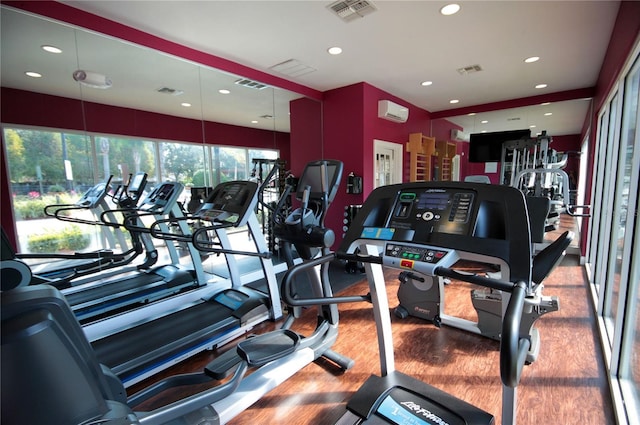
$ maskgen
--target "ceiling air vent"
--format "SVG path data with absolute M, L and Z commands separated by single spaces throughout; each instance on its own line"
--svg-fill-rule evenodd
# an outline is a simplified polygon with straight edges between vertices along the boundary
M 361 18 L 377 10 L 375 6 L 370 1 L 362 0 L 339 0 L 329 5 L 328 8 L 344 21 L 349 22 L 359 18 Z
M 170 94 L 168 95 L 178 96 L 183 94 L 185 92 L 184 91 L 171 88 L 167 87 L 164 87 L 157 89 L 157 92 L 164 94 Z
M 482 70 L 481 66 L 476 64 L 477 65 L 472 65 L 457 69 L 458 73 L 462 75 L 464 75 L 482 71 Z
M 270 69 L 276 72 L 292 77 L 297 77 L 316 71 L 316 69 L 307 65 L 302 63 L 295 59 L 290 59 L 270 67 Z
M 242 79 L 237 80 L 236 79 L 235 84 L 245 87 L 251 88 L 253 89 L 260 90 L 264 89 L 268 87 L 266 84 L 251 80 L 242 78 Z

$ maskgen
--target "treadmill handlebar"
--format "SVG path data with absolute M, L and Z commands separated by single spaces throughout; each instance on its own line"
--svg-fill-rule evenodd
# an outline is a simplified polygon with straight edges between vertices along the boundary
M 514 283 L 489 278 L 477 275 L 461 273 L 448 267 L 436 266 L 434 270 L 434 274 L 439 276 L 452 278 L 497 290 L 512 292 L 514 289 Z
M 383 258 L 380 256 L 364 255 L 353 253 L 338 252 L 335 254 L 336 258 L 348 261 L 362 262 L 378 264 L 383 264 Z
M 504 315 L 501 332 L 500 363 L 500 372 L 502 383 L 508 387 L 516 387 L 519 383 L 522 371 L 531 343 L 528 335 L 520 336 L 521 321 L 527 289 L 525 281 L 519 281 L 515 283 L 497 280 L 475 275 L 464 274 L 447 267 L 437 266 L 432 270 L 435 275 L 452 278 L 498 290 L 512 293 Z M 335 258 L 353 261 L 361 261 L 367 263 L 383 264 L 383 256 L 362 255 L 339 252 L 332 255 L 319 258 L 313 261 L 295 266 L 287 272 L 283 279 L 284 291 L 284 297 L 287 303 L 294 306 L 305 306 L 323 304 L 333 304 L 358 301 L 358 297 L 337 297 L 333 298 L 296 300 L 291 295 L 291 281 L 298 271 L 298 267 L 302 271 Z M 360 297 L 359 301 L 371 301 L 366 297 Z M 306 264 L 309 265 L 303 269 Z
M 95 208 L 100 201 L 104 198 L 111 187 L 111 182 L 114 175 L 110 175 L 106 182 L 100 183 L 94 186 L 89 190 L 74 204 L 52 204 L 44 207 L 44 214 L 50 217 L 54 217 L 58 220 L 93 225 L 101 225 L 102 223 L 98 221 L 82 219 L 60 215 L 62 211 L 85 210 Z
M 531 343 L 528 336 L 520 337 L 520 327 L 524 304 L 527 291 L 525 282 L 519 281 L 513 286 L 508 304 L 504 316 L 502 326 L 500 353 L 500 373 L 502 382 L 505 386 L 515 388 L 519 383 L 522 371 Z

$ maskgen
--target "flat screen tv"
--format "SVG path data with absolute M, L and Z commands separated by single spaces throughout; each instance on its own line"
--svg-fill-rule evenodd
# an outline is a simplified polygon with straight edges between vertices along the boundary
M 501 162 L 502 146 L 504 142 L 530 138 L 531 133 L 529 129 L 524 130 L 515 130 L 495 132 L 485 133 L 474 133 L 470 135 L 469 146 L 469 154 L 468 161 L 476 163 L 493 162 Z

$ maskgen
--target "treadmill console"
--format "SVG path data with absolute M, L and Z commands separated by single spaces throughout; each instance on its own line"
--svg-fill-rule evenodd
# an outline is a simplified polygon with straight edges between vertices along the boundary
M 436 247 L 432 246 L 404 243 L 386 243 L 382 257 L 384 265 L 395 268 L 415 270 L 428 275 L 434 275 L 434 270 L 436 266 L 444 266 L 448 267 L 455 263 L 459 258 L 455 250 Z
M 153 189 L 153 190 L 146 198 L 140 206 L 140 211 L 156 214 L 166 214 L 172 209 L 181 193 L 183 189 L 183 185 L 181 183 L 171 182 L 165 182 Z
M 248 219 L 249 213 L 253 212 L 257 204 L 257 199 L 258 187 L 257 183 L 249 181 L 232 181 L 219 184 L 212 192 L 206 200 L 194 214 L 193 217 L 213 222 L 219 222 L 232 223 L 237 226 L 244 225 Z
M 448 252 L 454 251 L 462 258 L 483 256 L 502 259 L 510 268 L 513 278 L 529 280 L 531 252 L 528 215 L 524 195 L 517 189 L 512 187 L 466 182 L 414 182 L 379 187 L 369 195 L 352 221 L 338 251 L 351 255 L 364 243 L 378 247 L 385 261 L 391 261 L 397 267 L 418 269 L 424 267 L 426 272 L 437 264 L 447 266 Z
M 363 227 L 361 236 L 365 238 L 414 241 L 427 241 L 431 233 L 442 233 L 466 235 L 471 232 L 473 223 L 470 219 L 475 196 L 475 192 L 468 190 L 450 190 L 438 188 L 430 188 L 421 190 L 401 190 L 398 194 L 393 206 L 389 211 L 388 215 L 380 227 L 370 226 Z
M 102 182 L 97 184 L 83 194 L 83 195 L 75 204 L 76 206 L 90 209 L 95 208 L 98 204 L 105 196 L 110 187 L 109 182 Z

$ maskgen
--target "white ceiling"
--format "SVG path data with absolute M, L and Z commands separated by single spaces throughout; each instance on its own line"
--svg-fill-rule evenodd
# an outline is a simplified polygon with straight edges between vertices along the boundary
M 439 12 L 445 1 L 371 1 L 377 11 L 349 22 L 344 22 L 328 9 L 329 1 L 126 1 L 74 0 L 63 3 L 150 33 L 157 36 L 281 77 L 320 91 L 324 91 L 364 81 L 421 108 L 434 112 L 591 87 L 595 86 L 618 10 L 619 1 L 461 1 L 462 10 L 454 16 L 443 16 Z M 547 129 L 551 135 L 579 133 L 589 105 L 580 99 L 553 113 L 559 123 L 539 124 L 537 130 Z M 269 68 L 292 58 L 316 70 L 298 77 L 283 76 Z M 532 122 L 535 109 L 527 108 L 492 116 L 491 123 L 501 120 L 515 125 Z M 456 69 L 476 64 L 481 66 L 481 72 L 462 75 Z M 325 51 L 334 45 L 344 49 L 342 55 L 332 56 Z M 3 18 L 3 82 L 5 86 L 5 22 Z M 276 90 L 275 98 L 292 99 L 296 94 Z M 484 116 L 475 116 L 473 129 L 465 127 L 465 131 L 476 132 L 482 128 L 476 124 Z M 522 61 L 529 56 L 539 56 L 541 60 L 531 65 Z M 122 67 L 129 65 L 117 56 L 109 59 Z M 426 80 L 434 81 L 431 86 L 423 87 L 419 84 Z M 546 89 L 535 89 L 535 84 L 547 83 Z M 448 103 L 452 98 L 460 101 L 454 105 Z M 566 116 L 560 117 L 561 110 L 566 110 Z M 151 61 L 147 68 L 158 66 Z M 141 58 L 133 58 L 139 63 L 144 63 Z M 486 127 L 490 130 L 509 129 Z

